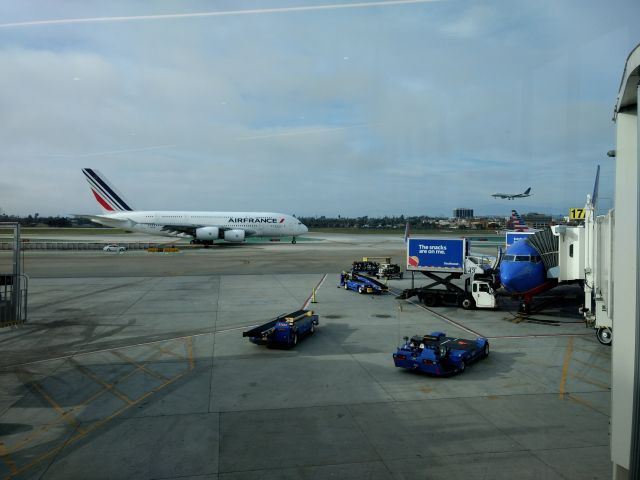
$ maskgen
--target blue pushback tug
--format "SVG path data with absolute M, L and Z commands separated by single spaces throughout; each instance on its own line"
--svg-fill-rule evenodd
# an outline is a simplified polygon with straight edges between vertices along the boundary
M 315 327 L 319 324 L 318 315 L 316 315 L 310 310 L 299 310 L 288 314 L 279 316 L 263 324 L 243 332 L 243 337 L 248 337 L 251 342 L 259 345 L 292 347 L 296 345 L 301 338 L 314 333 Z
M 429 335 L 408 337 L 404 337 L 404 343 L 393 355 L 394 362 L 396 367 L 419 371 L 430 374 L 440 376 L 463 372 L 467 365 L 480 359 L 485 358 L 489 355 L 489 344 L 487 339 L 483 337 L 477 337 L 475 341 L 458 338 L 448 337 L 442 332 L 434 332 Z
M 342 287 L 346 290 L 352 290 L 362 294 L 367 293 L 381 294 L 388 291 L 388 286 L 382 283 L 377 280 L 367 276 L 353 272 L 342 272 L 340 275 L 340 279 L 338 287 Z

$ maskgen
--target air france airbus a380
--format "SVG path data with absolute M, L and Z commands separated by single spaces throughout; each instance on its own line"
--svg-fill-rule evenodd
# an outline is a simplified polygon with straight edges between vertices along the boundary
M 170 236 L 192 236 L 192 243 L 212 244 L 216 240 L 223 240 L 236 243 L 244 242 L 245 238 L 250 236 L 277 237 L 292 236 L 292 243 L 296 243 L 296 237 L 309 231 L 307 227 L 292 216 L 279 213 L 263 212 L 217 212 L 195 211 L 146 211 L 134 210 L 119 192 L 96 169 L 86 168 L 82 170 L 89 184 L 93 194 L 103 211 L 103 215 L 76 215 L 106 226 L 122 228 L 147 234 Z

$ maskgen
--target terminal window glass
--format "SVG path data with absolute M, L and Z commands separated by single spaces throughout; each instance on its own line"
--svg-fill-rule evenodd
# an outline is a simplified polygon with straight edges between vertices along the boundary
M 336 290 L 334 273 L 321 284 L 320 272 L 339 272 L 366 255 L 392 256 L 404 272 L 407 259 L 403 238 L 470 238 L 469 252 L 497 257 L 497 247 L 532 231 L 515 232 L 521 218 L 530 229 L 562 221 L 570 207 L 581 207 L 593 188 L 596 165 L 601 163 L 598 215 L 613 207 L 615 163 L 605 157 L 616 136 L 611 114 L 626 57 L 639 41 L 640 0 L 598 1 L 465 0 L 247 0 L 126 2 L 29 0 L 0 2 L 1 127 L 0 217 L 16 215 L 39 228 L 61 215 L 83 228 L 96 223 L 67 217 L 69 211 L 96 217 L 104 214 L 81 174 L 81 167 L 97 167 L 114 185 L 93 185 L 108 204 L 120 195 L 137 214 L 100 243 L 164 244 L 158 237 L 222 224 L 247 231 L 248 244 L 224 244 L 205 249 L 182 236 L 163 237 L 182 251 L 174 256 L 129 249 L 122 255 L 25 252 L 25 273 L 35 279 L 29 297 L 41 323 L 55 322 L 34 345 L 49 359 L 111 346 L 125 349 L 83 358 L 88 368 L 42 368 L 55 374 L 41 385 L 73 417 L 97 403 L 74 404 L 64 379 L 79 387 L 112 385 L 99 398 L 101 419 L 114 419 L 124 397 L 127 418 L 138 412 L 169 429 L 159 410 L 180 429 L 179 413 L 208 451 L 220 452 L 220 462 L 190 465 L 183 449 L 172 449 L 178 436 L 154 439 L 173 453 L 156 463 L 185 467 L 161 471 L 131 449 L 131 468 L 157 478 L 214 473 L 231 465 L 238 476 L 283 475 L 276 462 L 290 452 L 296 464 L 356 477 L 374 476 L 377 462 L 393 470 L 394 461 L 353 463 L 370 457 L 358 434 L 331 425 L 366 425 L 382 409 L 401 414 L 388 420 L 401 431 L 404 407 L 394 402 L 433 380 L 394 373 L 389 350 L 401 334 L 429 334 L 428 324 L 413 323 L 411 311 L 399 312 L 391 294 L 366 301 L 393 320 L 394 328 L 378 330 L 378 322 L 355 323 L 339 320 L 291 352 L 301 361 L 288 369 L 273 353 L 249 348 L 237 327 L 262 323 L 302 303 L 317 285 L 321 312 L 334 301 L 345 318 L 365 305 L 362 296 Z M 13 460 L 20 469 L 31 452 L 46 460 L 24 475 L 35 475 L 42 464 L 64 465 L 64 455 L 45 456 L 49 436 L 58 436 L 57 425 L 35 436 L 37 425 Z M 212 397 L 201 400 L 219 415 L 201 414 L 199 405 L 182 404 L 166 392 L 199 387 L 202 378 L 208 378 Z M 511 245 L 504 250 L 504 270 L 540 270 L 553 254 L 517 255 Z M 292 452 L 277 451 L 279 433 L 294 434 L 283 443 L 297 445 L 311 437 L 318 422 L 322 443 Z M 410 279 L 383 281 L 399 290 L 429 283 L 421 273 Z M 331 385 L 315 402 L 299 397 L 304 386 Z M 470 373 L 498 379 L 503 371 L 491 360 Z M 31 336 L 7 332 L 3 358 Z M 474 321 L 480 334 L 500 336 L 507 333 L 501 325 Z M 523 333 L 569 329 L 522 323 L 508 326 Z M 144 439 L 154 429 L 140 428 L 140 437 L 122 438 L 123 447 L 153 444 Z M 304 230 L 296 221 L 308 226 L 312 234 L 290 247 L 289 229 Z M 385 395 L 383 383 L 397 377 L 407 391 Z M 107 451 L 94 452 L 101 465 L 125 465 Z M 109 437 L 113 423 L 93 431 L 81 441 Z M 333 421 L 335 411 L 349 410 L 351 403 L 361 414 Z M 263 230 L 282 240 L 278 245 L 252 234 Z M 368 373 L 361 368 L 383 357 L 387 364 Z M 466 378 L 446 382 L 464 396 Z M 362 437 L 375 445 L 386 440 L 372 430 Z M 0 251 L 0 273 L 8 272 L 9 253 Z M 300 414 L 300 437 L 285 424 Z M 451 257 L 451 250 L 432 253 L 441 265 Z M 329 333 L 349 340 L 324 347 Z M 272 218 L 277 211 L 277 222 L 242 222 L 246 219 Z M 219 430 L 219 435 L 196 435 L 199 428 Z M 109 471 L 101 476 L 120 479 L 124 470 Z M 582 254 L 577 246 L 562 252 L 576 258 Z M 529 338 L 508 342 L 532 346 L 537 340 Z M 473 318 L 504 316 L 479 310 Z M 148 232 L 124 233 L 140 223 Z M 581 423 L 562 419 L 569 432 Z M 513 408 L 527 411 L 524 395 Z M 362 365 L 351 357 L 350 350 L 361 352 Z M 570 372 L 583 371 L 571 357 Z M 71 455 L 78 444 L 68 436 Z M 270 459 L 261 444 L 278 454 Z M 345 397 L 340 386 L 354 384 Z M 466 324 L 468 314 L 452 314 Z M 380 403 L 369 409 L 372 393 Z M 309 384 L 302 370 L 314 372 Z M 448 334 L 463 333 L 447 324 Z

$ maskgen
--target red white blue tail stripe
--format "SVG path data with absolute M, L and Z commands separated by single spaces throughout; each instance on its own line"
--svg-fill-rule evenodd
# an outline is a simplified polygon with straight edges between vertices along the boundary
M 520 216 L 516 210 L 512 210 L 511 218 L 512 220 L 513 228 L 516 230 L 520 231 L 529 230 L 529 228 L 525 223 L 521 216 Z
M 83 168 L 83 172 L 91 188 L 93 194 L 103 211 L 109 213 L 125 211 L 134 211 L 125 200 L 123 197 L 97 170 L 89 168 Z

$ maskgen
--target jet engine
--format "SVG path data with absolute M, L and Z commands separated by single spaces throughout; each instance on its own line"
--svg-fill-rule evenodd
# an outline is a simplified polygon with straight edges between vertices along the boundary
M 228 230 L 224 232 L 224 240 L 231 242 L 243 242 L 245 239 L 245 231 L 243 230 Z
M 199 240 L 215 240 L 219 239 L 220 231 L 219 227 L 201 227 L 196 229 L 195 234 L 195 238 Z

